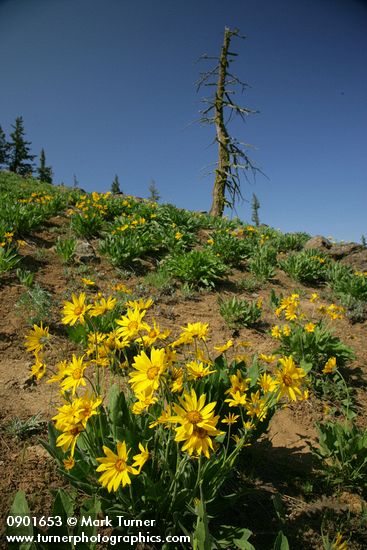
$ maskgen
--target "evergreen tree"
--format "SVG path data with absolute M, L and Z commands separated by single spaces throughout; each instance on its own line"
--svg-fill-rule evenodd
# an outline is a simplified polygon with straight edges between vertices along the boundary
M 114 194 L 120 194 L 121 192 L 120 187 L 119 180 L 117 175 L 115 175 L 115 177 L 112 183 L 111 188 L 111 192 Z
M 256 195 L 253 192 L 252 199 L 252 219 L 253 223 L 257 226 L 260 224 L 258 211 L 260 207 L 260 203 Z
M 38 178 L 40 181 L 52 184 L 52 178 L 53 174 L 52 169 L 50 166 L 46 166 L 46 159 L 44 149 L 42 148 L 40 155 L 40 164 L 38 168 L 37 167 Z
M 9 155 L 8 166 L 9 170 L 23 176 L 25 175 L 32 174 L 33 168 L 32 162 L 36 155 L 31 155 L 29 145 L 32 144 L 24 139 L 24 133 L 23 117 L 17 117 L 13 126 L 14 130 L 10 135 L 12 140 L 9 144 Z
M 7 165 L 9 156 L 9 145 L 7 141 L 6 140 L 6 136 L 1 126 L 0 127 L 0 166 L 3 165 Z
M 160 199 L 161 198 L 157 188 L 154 180 L 152 179 L 150 184 L 149 187 L 149 191 L 150 195 L 149 196 L 149 200 L 153 202 L 158 202 Z

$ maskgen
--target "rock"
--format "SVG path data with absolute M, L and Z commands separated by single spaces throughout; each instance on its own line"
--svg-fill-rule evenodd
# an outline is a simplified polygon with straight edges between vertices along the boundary
M 320 235 L 318 235 L 313 237 L 306 242 L 304 246 L 305 249 L 316 249 L 324 251 L 329 249 L 332 247 L 332 243 L 326 238 Z
M 344 257 L 341 261 L 341 263 L 351 265 L 355 271 L 363 272 L 367 271 L 367 248 L 363 248 L 358 251 Z
M 329 251 L 327 252 L 333 259 L 338 260 L 347 256 L 363 250 L 363 246 L 357 243 L 352 242 L 348 243 L 337 244 L 333 245 Z
M 83 241 L 79 240 L 77 243 L 75 251 L 75 260 L 78 262 L 83 263 L 98 262 L 99 260 L 95 253 L 94 249 L 91 244 L 87 241 Z

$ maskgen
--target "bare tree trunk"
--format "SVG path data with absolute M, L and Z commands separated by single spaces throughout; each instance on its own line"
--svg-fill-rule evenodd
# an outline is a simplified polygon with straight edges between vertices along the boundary
M 210 215 L 218 217 L 223 215 L 225 204 L 225 194 L 230 164 L 230 153 L 228 147 L 229 138 L 224 121 L 224 97 L 228 63 L 227 57 L 231 36 L 230 28 L 225 27 L 224 39 L 219 62 L 219 71 L 215 101 L 215 111 L 214 120 L 216 128 L 216 132 L 218 145 L 218 163 L 215 172 L 216 173 L 212 196 L 212 205 L 210 211 Z

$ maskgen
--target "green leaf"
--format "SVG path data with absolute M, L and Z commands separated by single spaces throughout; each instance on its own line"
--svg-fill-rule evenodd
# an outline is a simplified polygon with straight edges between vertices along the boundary
M 287 537 L 284 535 L 282 531 L 279 531 L 279 532 L 276 538 L 273 548 L 273 550 L 289 550 L 289 546 Z
M 211 537 L 209 531 L 208 519 L 206 511 L 205 500 L 204 502 L 203 495 L 202 487 L 200 484 L 200 501 L 196 508 L 197 516 L 197 522 L 193 538 L 193 550 L 211 550 L 212 547 L 211 542 Z
M 30 512 L 27 501 L 24 491 L 18 491 L 15 497 L 9 512 L 9 517 L 13 517 L 17 516 L 24 517 L 30 517 Z M 19 525 L 7 526 L 7 536 L 24 536 L 33 537 L 34 532 L 32 523 L 28 526 L 24 525 Z M 19 542 L 13 543 L 9 542 L 9 549 L 18 550 L 31 550 L 35 549 L 35 545 L 31 542 L 25 542 L 19 545 Z
M 219 533 L 216 537 L 217 548 L 219 549 L 228 547 L 232 549 L 234 545 L 241 550 L 255 550 L 254 546 L 247 540 L 252 536 L 252 532 L 246 528 L 223 525 L 221 525 L 219 529 Z
M 97 517 L 101 511 L 101 502 L 95 494 L 92 498 L 87 500 L 83 505 L 81 511 L 77 534 L 78 535 L 82 536 L 82 532 L 89 538 L 97 534 L 97 527 L 92 525 L 85 525 L 81 526 L 80 521 L 83 517 L 87 518 L 91 517 L 93 522 Z M 78 550 L 93 550 L 96 548 L 96 544 L 90 543 L 78 543 Z
M 49 528 L 48 535 L 56 535 L 61 537 L 69 534 L 68 528 L 67 519 L 73 516 L 74 510 L 74 500 L 73 496 L 72 496 L 62 489 L 59 489 L 56 494 L 51 515 L 54 517 L 57 516 L 61 517 L 62 524 L 59 526 L 55 525 Z M 70 544 L 66 543 L 58 543 L 58 550 L 70 550 Z

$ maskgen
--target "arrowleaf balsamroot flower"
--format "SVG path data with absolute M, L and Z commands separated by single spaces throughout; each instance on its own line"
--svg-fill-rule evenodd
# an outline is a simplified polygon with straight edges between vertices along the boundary
M 139 442 L 139 447 L 140 453 L 133 456 L 134 464 L 133 462 L 133 467 L 138 467 L 138 473 L 140 473 L 142 468 L 149 458 L 149 454 L 147 446 L 145 449 L 144 446 L 140 443 Z
M 209 449 L 214 450 L 213 443 L 211 438 L 224 433 L 216 428 L 220 416 L 214 416 L 214 409 L 216 402 L 205 405 L 206 395 L 201 395 L 198 400 L 194 389 L 192 389 L 190 394 L 184 394 L 184 396 L 179 398 L 180 405 L 176 404 L 173 407 L 174 413 L 178 416 L 170 416 L 169 422 L 181 424 L 179 427 L 175 428 L 176 432 L 175 442 L 185 442 L 182 448 L 183 451 L 187 451 L 191 457 L 192 454 L 199 456 L 203 454 L 209 459 Z
M 86 386 L 86 382 L 84 378 L 84 372 L 87 366 L 88 365 L 83 364 L 84 356 L 80 357 L 76 357 L 74 353 L 68 367 L 64 371 L 65 377 L 61 383 L 61 387 L 62 391 L 71 390 L 73 395 L 75 394 L 76 390 L 79 386 Z
M 135 468 L 127 463 L 130 450 L 127 450 L 125 442 L 117 442 L 117 454 L 113 453 L 108 447 L 103 446 L 103 450 L 106 456 L 101 458 L 96 459 L 100 464 L 95 471 L 99 472 L 103 472 L 99 479 L 99 481 L 103 487 L 107 488 L 108 492 L 117 491 L 120 485 L 124 487 L 131 484 L 131 480 L 129 474 L 138 475 L 139 471 Z
M 297 400 L 297 395 L 302 398 L 303 394 L 301 388 L 302 380 L 306 375 L 305 371 L 301 368 L 297 367 L 292 356 L 280 358 L 278 362 L 282 365 L 282 369 L 277 369 L 275 373 L 276 377 L 275 381 L 279 390 L 278 398 L 286 395 L 290 400 L 295 401 Z
M 78 320 L 81 324 L 85 324 L 85 315 L 91 306 L 85 303 L 86 299 L 86 295 L 83 291 L 78 297 L 72 292 L 72 302 L 64 302 L 64 306 L 63 310 L 64 316 L 61 323 L 73 326 Z
M 135 394 L 143 393 L 148 394 L 153 392 L 159 388 L 160 378 L 167 368 L 165 357 L 165 349 L 155 349 L 154 346 L 151 350 L 149 358 L 143 350 L 139 355 L 135 356 L 133 366 L 135 370 L 129 374 L 130 378 L 129 382 L 131 385 Z
M 29 334 L 25 337 L 26 341 L 25 346 L 27 351 L 31 352 L 33 351 L 37 353 L 43 349 L 45 345 L 50 339 L 49 331 L 49 327 L 43 327 L 42 320 L 39 327 L 35 323 L 32 329 Z
M 149 331 L 150 329 L 149 325 L 143 321 L 143 319 L 146 313 L 146 309 L 141 311 L 137 308 L 134 309 L 128 309 L 126 315 L 121 318 L 122 319 L 116 321 L 120 328 L 117 329 L 118 336 L 126 340 L 131 340 L 135 338 L 141 330 Z
M 322 371 L 324 374 L 328 374 L 333 372 L 337 367 L 336 361 L 336 357 L 330 357 L 326 363 Z

